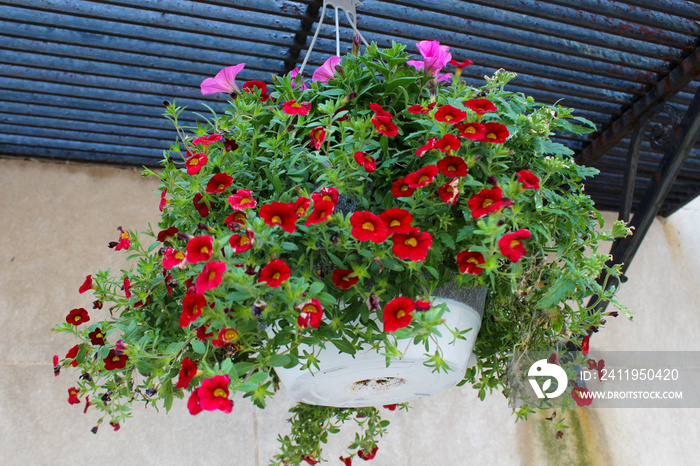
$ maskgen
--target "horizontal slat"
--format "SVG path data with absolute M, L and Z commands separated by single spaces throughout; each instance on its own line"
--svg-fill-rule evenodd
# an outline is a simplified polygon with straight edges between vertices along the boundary
M 48 147 L 34 148 L 36 147 L 29 147 L 23 144 L 17 145 L 4 143 L 0 140 L 0 155 L 7 156 L 34 157 L 52 159 L 70 160 L 88 162 L 93 163 L 97 162 L 105 163 L 155 167 L 160 166 L 161 157 L 157 158 L 140 156 L 119 154 L 115 154 L 104 152 L 94 152 L 78 150 L 67 150 L 62 148 Z

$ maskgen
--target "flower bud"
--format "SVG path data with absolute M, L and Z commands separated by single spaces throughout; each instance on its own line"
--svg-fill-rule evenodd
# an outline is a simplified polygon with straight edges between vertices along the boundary
M 352 47 L 352 54 L 357 57 L 359 55 L 359 51 L 361 43 L 361 38 L 359 34 L 355 34 L 353 38 Z
M 165 107 L 170 107 L 171 105 L 171 103 L 167 100 L 165 100 L 162 102 Z

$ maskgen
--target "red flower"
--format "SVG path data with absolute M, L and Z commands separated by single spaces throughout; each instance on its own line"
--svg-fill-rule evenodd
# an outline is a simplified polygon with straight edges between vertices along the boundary
M 203 295 L 192 293 L 188 293 L 183 299 L 182 312 L 179 321 L 180 327 L 186 327 L 197 319 L 202 313 L 202 309 L 206 304 L 206 300 Z
M 279 287 L 281 283 L 287 280 L 291 274 L 291 270 L 282 259 L 277 259 L 269 262 L 260 272 L 260 276 L 257 282 L 264 282 L 269 286 L 275 288 Z
M 125 293 L 125 297 L 128 299 L 133 295 L 130 291 L 130 286 L 131 284 L 129 280 L 128 276 L 125 276 L 123 280 L 123 289 Z
M 53 357 L 54 375 L 56 376 L 60 375 L 60 372 L 61 366 L 59 363 L 59 359 L 58 355 L 54 355 Z
M 308 464 L 313 466 L 319 463 L 319 461 L 312 457 L 307 455 L 301 459 L 306 462 Z
M 224 141 L 224 147 L 225 151 L 235 151 L 239 146 L 236 142 L 235 140 L 225 138 Z
M 158 233 L 157 237 L 157 241 L 162 242 L 166 242 L 164 241 L 169 240 L 175 237 L 179 231 L 176 227 L 170 227 L 165 230 L 162 230 Z
M 102 330 L 98 327 L 88 334 L 92 345 L 105 345 L 105 341 L 104 340 L 105 336 Z
M 224 222 L 227 226 L 230 231 L 236 231 L 237 229 L 234 224 L 244 225 L 247 218 L 247 214 L 241 210 L 234 210 L 234 212 L 230 214 L 225 218 Z
M 461 146 L 461 141 L 455 136 L 451 134 L 447 134 L 435 143 L 435 148 L 443 152 L 454 151 L 458 150 Z
M 344 464 L 344 466 L 352 466 L 352 458 L 350 457 L 345 457 L 340 456 L 339 458 Z
M 376 455 L 378 450 L 378 446 L 375 446 L 369 453 L 365 453 L 364 450 L 359 450 L 357 454 L 360 458 L 366 461 L 373 459 Z
M 369 108 L 375 113 L 374 117 L 386 117 L 392 120 L 393 116 L 390 112 L 384 110 L 382 106 L 376 103 L 370 103 Z
M 221 193 L 225 191 L 233 182 L 233 178 L 224 172 L 221 172 L 216 174 L 211 178 L 207 184 L 206 191 L 208 193 Z
M 321 126 L 317 126 L 311 130 L 310 135 L 310 146 L 314 148 L 315 150 L 319 150 L 321 146 L 325 140 L 327 134 L 325 129 Z
M 130 249 L 131 242 L 130 240 L 130 236 L 129 232 L 124 230 L 119 226 L 120 235 L 118 243 L 115 246 L 115 251 L 126 250 Z
M 256 80 L 246 81 L 242 86 L 242 90 L 251 94 L 255 93 L 256 88 L 260 90 L 260 97 L 259 102 L 265 102 L 271 97 L 267 93 L 267 88 L 266 84 L 262 81 Z
M 390 300 L 384 308 L 384 315 L 382 319 L 384 322 L 384 332 L 394 332 L 397 330 L 408 326 L 413 318 L 412 314 L 416 306 L 412 299 L 405 296 L 401 296 Z
M 532 235 L 528 230 L 524 229 L 519 230 L 505 235 L 499 239 L 498 244 L 501 253 L 505 256 L 512 262 L 518 262 L 527 252 L 522 240 L 529 239 Z
M 358 164 L 363 165 L 367 172 L 371 173 L 376 171 L 376 161 L 373 157 L 369 156 L 364 152 L 357 151 L 359 152 L 355 152 L 354 157 L 355 160 Z
M 427 143 L 416 150 L 415 153 L 418 157 L 422 157 L 425 153 L 431 150 L 436 148 L 436 144 L 438 140 L 436 137 L 433 137 L 429 139 L 428 143 Z
M 450 105 L 446 105 L 439 107 L 434 116 L 437 121 L 449 123 L 454 124 L 458 123 L 465 119 L 467 115 L 466 113 Z
M 318 328 L 323 316 L 323 309 L 318 299 L 313 298 L 295 307 L 300 313 L 297 320 L 299 327 L 303 329 L 309 326 L 313 328 Z
M 205 342 L 214 335 L 212 332 L 207 332 L 209 325 L 210 324 L 206 324 L 196 328 L 196 336 L 200 341 L 204 341 Z
M 120 425 L 118 422 L 114 421 L 110 421 L 109 425 L 112 426 L 114 431 L 119 431 L 120 429 Z
M 408 186 L 412 188 L 421 188 L 434 181 L 435 177 L 439 172 L 438 166 L 434 165 L 428 165 L 415 172 L 413 172 L 406 176 L 405 181 Z
M 400 208 L 391 208 L 380 214 L 380 218 L 384 224 L 387 230 L 387 234 L 390 236 L 396 233 L 408 233 L 411 228 L 411 223 L 413 219 L 412 215 L 407 210 Z
M 388 137 L 393 137 L 399 134 L 398 127 L 394 123 L 390 117 L 384 116 L 377 116 L 371 120 L 378 132 Z
M 193 198 L 193 204 L 195 208 L 198 212 L 200 216 L 204 217 L 208 216 L 210 212 L 209 207 L 205 201 L 203 201 L 203 197 L 201 193 L 197 193 Z
M 222 139 L 222 136 L 218 134 L 211 134 L 213 135 L 203 136 L 196 138 L 192 141 L 192 144 L 195 145 L 201 144 L 205 146 L 209 145 Z
M 188 400 L 187 407 L 191 415 L 196 415 L 202 411 L 200 404 L 200 399 L 198 395 L 198 388 L 192 391 L 190 396 Z
M 459 62 L 455 59 L 453 59 L 449 61 L 449 65 L 450 64 L 454 66 L 459 70 L 461 70 L 466 67 L 471 66 L 474 62 L 466 58 L 463 62 Z
M 320 200 L 330 201 L 337 205 L 339 198 L 339 193 L 337 189 L 332 187 L 323 187 L 319 193 L 312 193 L 312 201 L 317 202 Z
M 80 287 L 79 290 L 79 294 L 83 294 L 84 293 L 88 290 L 92 288 L 92 276 L 88 275 L 83 283 Z
M 485 188 L 470 198 L 468 202 L 469 207 L 472 212 L 472 217 L 475 219 L 485 216 L 502 208 L 504 204 L 504 200 L 502 196 L 502 191 L 500 187 L 496 186 L 490 189 Z
M 421 298 L 416 300 L 415 301 L 415 305 L 417 310 L 422 311 L 426 311 L 430 309 L 431 308 L 431 304 L 428 298 Z
M 448 204 L 453 205 L 457 202 L 460 192 L 458 185 L 459 183 L 459 178 L 453 178 L 450 182 L 446 183 L 438 188 L 438 193 L 441 200 L 442 201 Z
M 173 247 L 168 247 L 164 255 L 162 262 L 163 268 L 169 270 L 173 268 L 181 265 L 185 260 L 185 254 L 172 248 Z
M 495 122 L 490 122 L 485 124 L 485 134 L 483 142 L 494 143 L 501 143 L 505 142 L 509 135 L 509 131 L 505 125 Z
M 246 229 L 244 235 L 238 234 L 233 234 L 229 240 L 229 244 L 232 249 L 234 253 L 241 253 L 249 250 L 253 247 L 254 243 L 254 230 Z
M 390 410 L 388 411 L 392 411 L 396 410 L 397 406 L 396 402 L 395 404 L 383 405 L 384 408 Z
M 587 388 L 576 385 L 572 390 L 571 394 L 576 404 L 580 407 L 591 405 L 593 400 L 591 392 Z
M 480 266 L 486 262 L 483 256 L 480 252 L 470 251 L 467 249 L 460 252 L 456 257 L 456 261 L 458 265 L 460 272 L 470 274 L 477 275 L 484 271 Z
M 79 392 L 80 393 L 79 389 L 75 387 L 72 387 L 68 389 L 68 395 L 69 393 L 68 402 L 70 404 L 80 404 L 81 402 L 78 397 Z
M 91 321 L 87 311 L 83 308 L 77 308 L 70 311 L 66 318 L 66 322 L 73 325 L 77 326 L 85 322 Z
M 531 172 L 527 170 L 521 170 L 516 174 L 524 189 L 531 189 L 536 190 L 540 189 L 540 179 L 535 175 Z
M 161 193 L 161 199 L 159 203 L 159 208 L 160 212 L 163 212 L 165 206 L 168 202 L 168 200 L 166 198 L 167 190 L 165 189 L 163 189 Z
M 204 410 L 210 411 L 219 410 L 229 414 L 232 411 L 233 401 L 228 399 L 229 391 L 228 387 L 230 380 L 227 375 L 217 375 L 209 379 L 205 379 L 197 390 L 197 394 L 199 398 L 199 406 Z
M 219 261 L 213 261 L 207 263 L 202 271 L 198 276 L 196 282 L 196 293 L 201 295 L 206 291 L 214 289 L 220 285 L 222 281 L 224 272 L 225 273 L 227 269 L 225 262 Z
M 290 115 L 308 115 L 311 109 L 311 105 L 310 102 L 303 102 L 299 103 L 295 100 L 291 100 L 283 103 L 283 112 Z
M 428 105 L 427 106 L 418 104 L 410 106 L 407 110 L 411 113 L 414 114 L 425 114 L 429 113 L 436 104 L 436 103 L 433 102 Z
M 497 110 L 496 106 L 490 101 L 486 99 L 472 99 L 463 103 L 464 106 L 470 109 L 479 115 L 490 112 L 496 112 Z
M 178 381 L 176 385 L 176 389 L 186 388 L 195 376 L 198 368 L 196 362 L 192 361 L 189 357 L 185 357 L 181 363 L 181 368 L 180 368 Z
M 590 335 L 586 335 L 583 339 L 581 345 L 581 350 L 584 356 L 587 356 L 589 352 L 590 339 Z
M 312 212 L 307 219 L 304 226 L 311 226 L 309 225 L 320 223 L 326 220 L 334 211 L 335 205 L 332 201 L 328 200 L 324 200 L 320 197 L 314 201 L 314 208 Z
M 233 209 L 237 210 L 256 207 L 257 202 L 252 197 L 251 191 L 247 190 L 239 189 L 236 193 L 228 198 L 229 203 Z
M 353 213 L 350 220 L 352 226 L 351 235 L 359 241 L 371 241 L 375 243 L 381 243 L 386 240 L 388 235 L 387 230 L 380 218 L 376 215 L 368 211 L 358 211 Z
M 397 257 L 404 260 L 423 261 L 427 256 L 428 251 L 432 245 L 432 238 L 429 232 L 420 232 L 419 227 L 412 227 L 408 233 L 397 233 L 392 236 L 392 240 L 393 244 L 392 251 Z
M 272 226 L 280 226 L 285 231 L 289 233 L 295 233 L 297 216 L 294 204 L 290 204 L 279 202 L 271 202 L 273 203 L 263 205 L 259 211 L 259 216 L 263 219 L 265 224 Z
M 402 197 L 409 197 L 415 192 L 415 188 L 410 187 L 406 182 L 406 178 L 401 178 L 393 182 L 391 192 L 392 192 L 392 196 L 397 198 Z
M 336 269 L 332 275 L 332 280 L 335 285 L 342 289 L 348 289 L 359 281 L 359 277 L 350 277 L 354 272 L 353 270 L 343 269 Z
M 213 238 L 207 234 L 202 236 L 196 236 L 191 238 L 186 245 L 186 252 L 187 250 L 186 258 L 187 262 L 191 264 L 208 261 L 211 257 L 213 249 Z
M 70 349 L 65 356 L 65 359 L 74 359 L 68 364 L 73 367 L 77 367 L 79 363 L 75 359 L 80 349 L 80 344 L 77 344 Z
M 479 141 L 485 138 L 486 127 L 482 123 L 472 122 L 468 123 L 456 125 L 456 127 L 460 132 L 460 136 L 470 140 Z
M 126 365 L 127 359 L 128 361 L 128 356 L 119 352 L 115 349 L 111 349 L 108 354 L 106 358 L 104 358 L 105 368 L 107 370 L 123 369 Z
M 208 159 L 205 153 L 195 153 L 188 158 L 185 163 L 187 172 L 190 175 L 195 175 L 199 173 L 202 168 L 207 163 Z
M 446 176 L 451 178 L 454 177 L 461 177 L 466 176 L 468 172 L 468 168 L 464 160 L 460 157 L 452 156 L 448 156 L 439 161 L 437 164 L 438 169 Z
M 235 342 L 238 338 L 238 332 L 234 328 L 228 327 L 220 329 L 217 339 L 212 340 L 212 346 L 219 348 L 228 346 Z
M 295 211 L 297 216 L 300 217 L 305 215 L 309 206 L 311 202 L 309 198 L 303 196 L 299 196 L 296 200 L 294 206 Z

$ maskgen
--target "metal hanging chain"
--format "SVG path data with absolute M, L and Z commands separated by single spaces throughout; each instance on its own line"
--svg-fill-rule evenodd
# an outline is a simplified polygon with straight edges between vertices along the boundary
M 369 47 L 369 44 L 357 29 L 357 21 L 356 6 L 361 5 L 360 0 L 324 0 L 322 9 L 316 30 L 308 50 L 299 71 L 299 75 L 302 75 L 303 71 L 310 56 L 321 28 L 327 7 L 329 5 L 334 8 L 335 12 L 336 51 L 336 56 L 340 57 L 340 40 L 339 17 L 339 9 L 343 11 L 355 34 L 359 36 L 365 45 Z

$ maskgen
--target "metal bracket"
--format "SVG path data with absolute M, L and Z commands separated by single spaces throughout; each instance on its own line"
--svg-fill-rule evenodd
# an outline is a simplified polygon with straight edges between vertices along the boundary
M 300 76 L 302 74 L 306 64 L 315 44 L 318 35 L 328 6 L 334 7 L 335 13 L 336 50 L 336 56 L 340 57 L 340 40 L 339 17 L 339 9 L 343 11 L 355 34 L 359 36 L 367 47 L 369 44 L 360 33 L 357 28 L 357 20 L 356 7 L 361 5 L 360 0 L 324 0 L 322 10 L 320 14 L 317 27 L 310 45 L 299 71 Z

